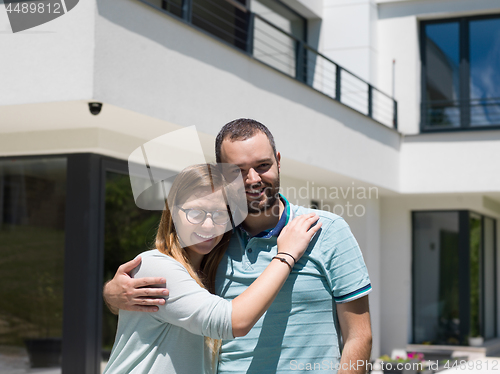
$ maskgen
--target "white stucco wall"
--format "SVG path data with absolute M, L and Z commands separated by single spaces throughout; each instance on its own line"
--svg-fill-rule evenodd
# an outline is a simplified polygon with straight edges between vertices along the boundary
M 401 193 L 435 193 L 464 192 L 499 192 L 500 186 L 500 133 L 496 131 L 481 131 L 479 132 L 439 133 L 429 134 L 423 134 L 405 138 L 400 154 L 401 164 Z
M 0 48 L 2 57 L 0 61 L 0 105 L 6 105 L 87 99 L 92 99 L 93 83 L 95 10 L 96 6 L 95 1 L 81 1 L 69 12 L 47 23 L 34 28 L 13 34 L 11 30 L 4 2 L 0 3 L 0 31 Z
M 324 0 L 323 23 L 320 40 L 321 52 L 345 68 L 372 84 L 377 84 L 377 40 L 376 17 L 377 8 L 374 0 Z

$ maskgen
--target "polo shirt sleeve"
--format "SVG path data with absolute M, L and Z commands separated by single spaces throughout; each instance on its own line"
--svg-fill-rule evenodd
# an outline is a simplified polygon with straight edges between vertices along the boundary
M 336 303 L 345 303 L 357 299 L 370 293 L 372 289 L 367 269 L 358 244 L 345 220 L 340 217 L 336 217 L 325 227 L 321 240 L 321 245 L 324 250 L 325 267 L 330 285 L 332 295 Z
M 205 336 L 216 339 L 233 339 L 231 318 L 232 306 L 230 301 L 210 293 L 199 285 L 190 275 L 183 265 L 171 258 L 158 252 L 157 256 L 143 256 L 140 268 L 134 276 L 135 278 L 150 277 L 164 277 L 166 281 L 166 286 L 169 290 L 169 294 L 164 305 L 160 305 L 158 312 L 152 313 L 153 317 L 163 322 L 181 327 L 194 334 Z

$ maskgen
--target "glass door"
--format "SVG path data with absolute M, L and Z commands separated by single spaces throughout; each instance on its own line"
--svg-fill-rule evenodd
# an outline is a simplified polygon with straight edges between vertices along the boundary
M 459 301 L 460 297 L 459 282 L 459 212 L 415 212 L 413 222 L 414 247 L 413 262 L 413 276 L 414 342 L 418 344 L 432 344 L 455 345 L 460 343 L 460 314 Z
M 497 261 L 495 241 L 496 235 L 496 220 L 468 211 L 423 211 L 413 213 L 413 343 L 420 344 L 455 345 L 467 345 L 469 337 L 482 337 L 486 340 L 497 337 L 497 325 L 496 308 L 497 298 L 495 265 Z
M 4 159 L 0 160 L 0 272 L 2 279 L 0 290 L 0 372 L 21 374 L 41 370 L 50 370 L 50 373 L 60 373 L 62 340 L 65 226 L 66 186 L 66 171 L 67 161 L 65 157 L 45 158 L 30 158 Z

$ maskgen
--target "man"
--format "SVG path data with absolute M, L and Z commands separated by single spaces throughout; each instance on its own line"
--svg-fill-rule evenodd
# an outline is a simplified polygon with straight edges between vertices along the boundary
M 371 330 L 367 295 L 372 289 L 359 247 L 342 217 L 327 212 L 315 211 L 320 217 L 321 228 L 304 255 L 298 262 L 273 304 L 246 337 L 223 342 L 217 373 L 288 373 L 292 371 L 318 370 L 327 373 L 365 373 L 365 363 L 371 356 Z M 308 213 L 312 210 L 290 204 L 279 192 L 280 153 L 276 151 L 273 136 L 265 126 L 251 119 L 238 119 L 225 125 L 216 138 L 216 161 L 236 165 L 240 168 L 245 186 L 249 215 L 236 230 L 218 269 L 216 290 L 219 295 L 232 300 L 256 279 L 277 253 L 277 237 L 284 226 L 295 216 Z M 156 305 L 165 303 L 163 298 L 150 297 L 167 295 L 165 290 L 141 287 L 166 282 L 161 278 L 131 279 L 127 273 L 140 262 L 136 260 L 121 266 L 114 278 L 105 286 L 104 295 L 112 310 L 120 309 L 147 311 L 156 311 Z M 337 314 L 344 343 L 343 352 L 340 358 L 335 322 Z

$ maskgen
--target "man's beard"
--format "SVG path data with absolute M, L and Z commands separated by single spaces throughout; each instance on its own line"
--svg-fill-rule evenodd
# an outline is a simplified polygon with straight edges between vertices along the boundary
M 277 177 L 273 184 L 266 184 L 262 183 L 262 186 L 258 188 L 264 187 L 264 192 L 265 200 L 257 200 L 247 201 L 248 214 L 256 214 L 263 213 L 274 206 L 279 198 L 279 192 L 280 186 L 279 173 Z

